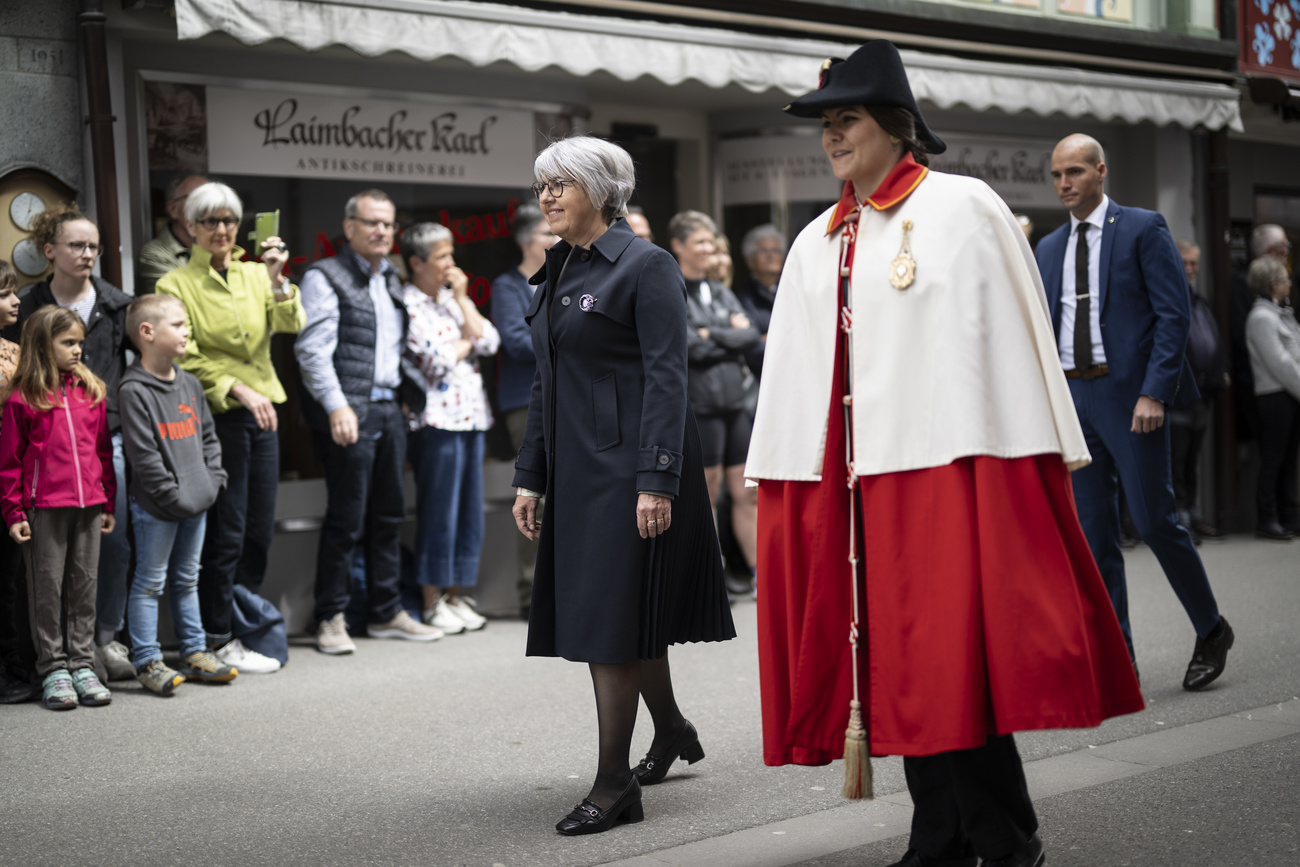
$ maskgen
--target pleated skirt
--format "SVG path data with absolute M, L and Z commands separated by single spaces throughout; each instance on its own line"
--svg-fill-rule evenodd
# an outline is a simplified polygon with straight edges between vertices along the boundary
M 724 583 L 720 550 L 703 470 L 701 441 L 694 416 L 687 412 L 683 446 L 683 463 L 678 491 L 673 501 L 671 529 L 654 539 L 641 539 L 635 530 L 636 479 L 608 479 L 585 474 L 553 480 L 547 502 L 535 573 L 526 653 L 531 656 L 557 656 L 574 661 L 607 664 L 662 658 L 671 644 L 727 640 L 736 636 Z

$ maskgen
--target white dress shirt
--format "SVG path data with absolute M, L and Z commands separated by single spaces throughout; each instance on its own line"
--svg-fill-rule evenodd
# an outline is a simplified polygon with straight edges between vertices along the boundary
M 310 269 L 303 276 L 299 289 L 308 320 L 295 340 L 295 353 L 306 388 L 328 414 L 349 404 L 340 384 L 332 359 L 338 344 L 339 298 L 321 271 Z M 402 315 L 387 292 L 386 274 L 393 268 L 386 260 L 381 261 L 380 273 L 374 273 L 370 264 L 349 246 L 345 245 L 339 255 L 350 256 L 363 271 L 370 274 L 368 291 L 376 313 L 376 332 L 374 386 L 396 388 L 401 384 Z
M 1105 215 L 1110 202 L 1108 197 L 1103 195 L 1101 202 L 1083 221 L 1070 214 L 1070 236 L 1067 242 L 1063 265 L 1061 291 L 1061 316 L 1058 342 L 1062 367 L 1066 370 L 1074 369 L 1074 333 L 1077 302 L 1076 295 L 1082 293 L 1076 286 L 1075 260 L 1078 237 L 1078 225 L 1085 221 L 1093 228 L 1087 229 L 1088 256 L 1088 293 L 1090 297 L 1089 310 L 1093 365 L 1107 364 L 1101 335 L 1099 294 L 1100 252 Z

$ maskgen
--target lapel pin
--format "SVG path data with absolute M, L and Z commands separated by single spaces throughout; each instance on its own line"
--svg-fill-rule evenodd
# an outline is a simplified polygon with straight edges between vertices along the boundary
M 589 312 L 593 307 L 596 300 L 591 294 L 584 294 L 580 299 L 579 303 L 580 309 L 584 312 Z
M 1116 217 L 1112 216 L 1108 218 L 1108 222 L 1110 223 L 1114 223 L 1115 222 L 1115 218 Z

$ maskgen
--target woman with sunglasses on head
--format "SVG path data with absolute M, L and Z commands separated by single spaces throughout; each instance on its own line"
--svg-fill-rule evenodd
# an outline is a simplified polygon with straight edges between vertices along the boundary
M 841 200 L 801 231 L 790 250 L 773 307 L 756 420 L 744 475 L 758 482 L 759 564 L 758 624 L 765 763 L 818 765 L 846 758 L 845 795 L 870 797 L 869 755 L 900 755 L 914 806 L 909 850 L 892 867 L 1037 867 L 1046 859 L 1012 732 L 1090 726 L 1144 706 L 1119 624 L 1075 512 L 1069 472 L 1091 460 L 1057 355 L 1043 284 L 1024 234 L 1004 202 L 981 180 L 928 170 L 928 155 L 946 149 L 920 116 L 897 48 L 882 39 L 823 65 L 820 86 L 784 109 L 795 116 L 821 120 L 823 149 L 842 188 Z
M 245 251 L 235 243 L 242 216 L 242 203 L 232 188 L 212 181 L 191 191 L 185 205 L 186 225 L 195 242 L 188 263 L 159 279 L 156 291 L 180 298 L 186 306 L 190 337 L 180 365 L 200 381 L 213 416 L 229 481 L 208 514 L 199 585 L 200 609 L 209 647 L 220 661 L 243 674 L 277 672 L 280 662 L 247 648 L 232 632 L 233 593 L 237 583 L 259 593 L 274 529 L 275 505 L 280 469 L 276 406 L 287 398 L 272 364 L 270 346 L 273 333 L 297 333 L 307 321 L 297 288 L 282 274 L 289 252 L 279 237 L 269 238 L 262 242 L 261 261 L 241 261 Z
M 34 222 L 31 238 L 53 266 L 48 278 L 21 290 L 17 324 L 5 330 L 5 338 L 17 342 L 25 321 L 38 309 L 51 304 L 73 309 L 81 318 L 85 332 L 82 362 L 105 383 L 108 428 L 111 436 L 116 484 L 115 514 L 122 518 L 100 542 L 96 607 L 94 663 L 99 674 L 108 680 L 135 679 L 126 647 L 115 639 L 123 627 L 127 598 L 127 573 L 131 550 L 127 534 L 125 464 L 117 403 L 118 384 L 126 368 L 126 352 L 130 345 L 125 332 L 125 311 L 132 299 L 115 286 L 92 273 L 102 250 L 97 226 L 72 203 L 47 208 Z
M 600 752 L 595 780 L 586 798 L 555 826 L 565 836 L 603 832 L 621 820 L 642 820 L 642 786 L 660 782 L 677 758 L 693 763 L 704 757 L 698 735 L 676 704 L 668 663 L 668 645 L 688 641 L 718 641 L 734 637 L 704 476 L 700 441 L 687 396 L 686 298 L 682 272 L 668 253 L 637 237 L 623 218 L 636 182 L 632 160 L 625 150 L 595 137 L 577 136 L 552 143 L 536 158 L 534 190 L 546 221 L 561 240 L 547 251 L 544 265 L 529 281 L 537 286 L 527 312 L 537 364 L 523 442 L 516 461 L 514 518 L 525 537 L 540 538 L 529 621 L 528 656 L 557 656 L 589 665 L 597 706 Z M 644 698 L 655 728 L 648 754 L 635 769 L 628 764 L 639 698 Z M 546 496 L 545 521 L 539 519 L 538 499 Z

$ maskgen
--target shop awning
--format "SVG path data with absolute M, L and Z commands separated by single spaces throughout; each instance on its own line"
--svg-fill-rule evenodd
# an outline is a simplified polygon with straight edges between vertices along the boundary
M 342 44 L 367 57 L 397 50 L 423 60 L 452 56 L 482 67 L 502 60 L 530 72 L 554 66 L 581 77 L 601 70 L 627 82 L 649 75 L 672 86 L 693 79 L 716 88 L 736 84 L 755 93 L 776 89 L 795 96 L 814 86 L 819 61 L 828 56 L 846 56 L 855 46 L 832 42 L 781 38 L 703 27 L 565 13 L 486 3 L 435 0 L 176 0 L 179 39 L 197 39 L 214 32 L 223 32 L 250 46 L 281 38 L 309 51 Z M 966 59 L 907 50 L 902 52 L 916 97 L 943 108 L 997 109 L 1012 114 L 1023 112 L 1194 127 L 1242 129 L 1238 90 L 1228 85 Z

